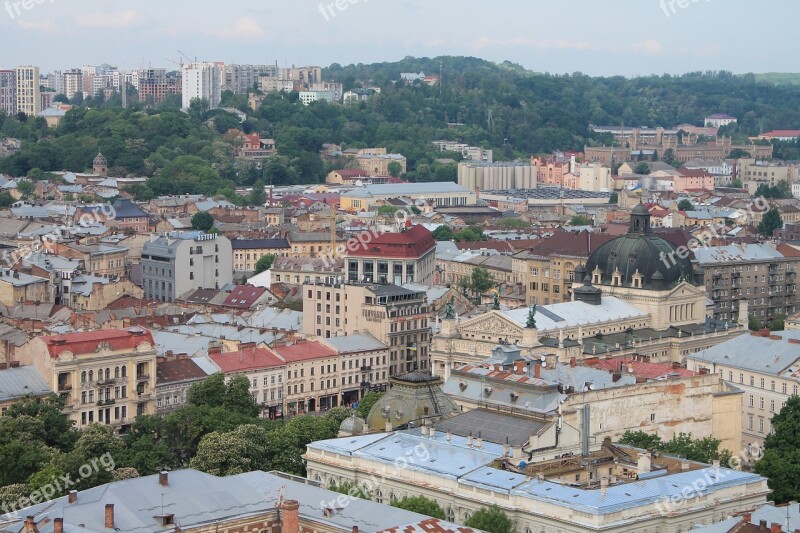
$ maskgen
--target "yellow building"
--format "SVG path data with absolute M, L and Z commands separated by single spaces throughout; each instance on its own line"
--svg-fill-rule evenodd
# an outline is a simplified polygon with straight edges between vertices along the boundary
M 11 306 L 26 302 L 47 302 L 51 301 L 51 292 L 49 279 L 31 275 L 16 271 L 6 270 L 0 270 L 0 304 Z
M 21 352 L 20 364 L 33 366 L 65 403 L 64 413 L 80 427 L 96 422 L 119 428 L 128 427 L 137 416 L 156 414 L 156 356 L 155 345 L 151 332 L 138 328 L 130 328 L 126 330 L 101 330 L 33 338 Z

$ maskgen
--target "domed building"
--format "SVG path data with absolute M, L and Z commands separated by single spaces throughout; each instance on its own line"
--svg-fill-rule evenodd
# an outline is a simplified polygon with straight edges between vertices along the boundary
M 94 159 L 93 162 L 93 172 L 98 175 L 104 178 L 108 176 L 108 165 L 107 160 L 100 151 Z
M 702 271 L 695 271 L 688 255 L 688 250 L 679 250 L 676 245 L 652 232 L 650 212 L 641 203 L 632 210 L 629 232 L 604 244 L 590 255 L 585 266 L 575 270 L 575 280 L 584 280 L 584 286 L 572 289 L 576 300 L 592 303 L 589 299 L 599 301 L 601 294 L 617 296 L 632 303 L 652 314 L 654 319 L 653 327 L 660 327 L 701 322 L 706 318 L 706 300 Z

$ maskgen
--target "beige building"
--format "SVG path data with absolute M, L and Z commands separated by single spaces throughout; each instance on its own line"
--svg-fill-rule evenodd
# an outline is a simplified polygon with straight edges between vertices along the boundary
M 338 351 L 317 341 L 304 341 L 292 345 L 275 347 L 274 351 L 286 364 L 285 416 L 324 411 L 341 405 L 342 385 L 340 357 Z
M 406 158 L 401 154 L 392 153 L 392 154 L 387 153 L 386 148 L 370 148 L 359 150 L 355 157 L 356 161 L 361 169 L 371 177 L 380 176 L 387 176 L 391 175 L 389 168 L 392 163 L 397 163 L 401 168 L 400 174 L 404 174 L 407 170 L 407 165 Z
M 688 368 L 699 371 L 706 371 L 717 376 L 743 392 L 743 407 L 741 411 L 742 445 L 756 447 L 763 446 L 765 437 L 772 432 L 771 418 L 780 411 L 790 397 L 798 395 L 800 384 L 800 330 L 752 332 L 698 353 L 689 355 L 687 359 Z
M 291 249 L 288 240 L 284 238 L 276 238 L 272 239 L 237 239 L 231 240 L 233 263 L 233 272 L 255 272 L 256 264 L 264 255 L 273 255 L 277 257 L 289 257 Z
M 136 416 L 156 414 L 156 354 L 154 341 L 150 332 L 139 328 L 130 328 L 125 330 L 102 330 L 51 336 L 43 336 L 32 339 L 19 355 L 19 363 L 34 366 L 49 385 L 66 402 L 64 413 L 80 427 L 97 422 L 119 428 L 130 425 Z
M 613 182 L 611 176 L 611 168 L 598 163 L 581 164 L 578 179 L 578 187 L 580 190 L 593 191 L 609 191 L 614 189 Z
M 433 207 L 450 207 L 471 206 L 475 204 L 477 197 L 475 191 L 467 189 L 453 182 L 428 182 L 424 183 L 377 184 L 354 188 L 340 194 L 340 208 L 345 211 L 358 212 L 368 211 L 380 205 L 385 205 L 386 201 L 399 198 L 405 198 L 416 204 Z
M 415 225 L 397 232 L 388 232 L 377 235 L 370 232 L 364 232 L 349 240 L 346 247 L 345 256 L 346 279 L 350 282 L 365 282 L 392 283 L 398 285 L 409 283 L 431 286 L 435 283 L 435 259 L 436 243 L 430 231 L 421 225 Z
M 52 293 L 49 279 L 31 275 L 21 272 L 9 270 L 0 270 L 0 304 L 8 306 L 12 306 L 27 302 L 48 302 L 52 300 Z
M 776 186 L 780 181 L 786 181 L 789 185 L 798 179 L 796 168 L 787 164 L 773 163 L 766 161 L 758 160 L 752 159 L 738 159 L 736 165 L 736 176 L 748 190 L 751 195 L 755 193 L 759 185 Z
M 250 382 L 250 392 L 256 402 L 260 404 L 263 417 L 271 419 L 282 418 L 284 413 L 285 385 L 284 377 L 287 373 L 287 362 L 272 350 L 264 346 L 251 346 L 232 352 L 222 353 L 222 348 L 215 348 L 209 349 L 209 357 L 221 370 L 225 375 L 226 384 L 234 376 L 243 374 Z
M 416 370 L 428 371 L 430 341 L 429 308 L 426 292 L 388 284 L 336 283 L 307 284 L 303 286 L 303 333 L 327 339 L 367 332 L 389 347 L 388 367 L 390 376 L 403 374 Z
M 55 254 L 64 257 L 81 261 L 81 267 L 87 272 L 96 275 L 118 277 L 125 277 L 128 263 L 128 249 L 124 247 L 114 246 L 103 244 L 92 244 L 86 245 L 71 243 L 55 243 Z
M 41 112 L 40 78 L 39 67 L 33 66 L 16 67 L 16 106 L 17 112 L 24 113 L 31 118 Z

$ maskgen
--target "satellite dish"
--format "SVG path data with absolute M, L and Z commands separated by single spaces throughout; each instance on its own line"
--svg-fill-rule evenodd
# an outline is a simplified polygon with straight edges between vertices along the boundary
M 543 369 L 547 367 L 547 365 L 546 361 L 542 361 L 541 365 Z
M 540 358 L 543 363 L 546 362 L 546 358 L 543 354 Z

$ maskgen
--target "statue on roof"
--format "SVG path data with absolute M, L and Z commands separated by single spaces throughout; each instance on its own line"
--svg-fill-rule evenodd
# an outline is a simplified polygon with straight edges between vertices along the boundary
M 499 291 L 495 290 L 493 297 L 493 309 L 496 310 L 500 310 L 500 302 Z
M 537 305 L 533 305 L 529 310 L 527 317 L 526 328 L 532 329 L 536 329 L 536 322 L 535 317 Z
M 444 319 L 449 320 L 453 320 L 456 318 L 455 299 L 454 295 L 450 300 L 445 306 L 445 314 Z

